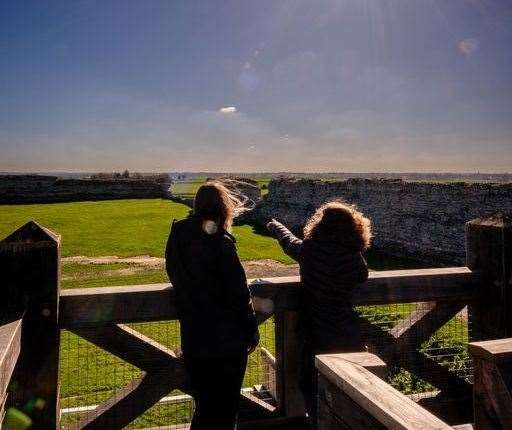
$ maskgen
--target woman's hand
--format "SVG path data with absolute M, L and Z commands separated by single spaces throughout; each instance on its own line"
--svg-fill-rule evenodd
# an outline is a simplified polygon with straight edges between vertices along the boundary
M 251 340 L 247 349 L 248 354 L 250 354 L 255 350 L 259 343 L 260 339 L 259 331 L 257 330 L 256 330 Z

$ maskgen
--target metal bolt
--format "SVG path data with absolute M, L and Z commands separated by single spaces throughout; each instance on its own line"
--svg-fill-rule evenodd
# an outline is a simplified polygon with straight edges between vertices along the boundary
M 51 312 L 49 308 L 44 308 L 41 313 L 42 313 L 42 316 L 47 317 L 49 317 L 51 314 Z

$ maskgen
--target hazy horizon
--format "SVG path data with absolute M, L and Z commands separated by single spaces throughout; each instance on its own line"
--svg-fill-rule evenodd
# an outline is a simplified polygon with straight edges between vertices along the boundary
M 512 3 L 502 0 L 412 0 L 408 2 L 357 0 L 266 0 L 251 2 L 213 0 L 209 2 L 155 0 L 149 3 L 134 0 L 24 1 L 0 4 L 1 52 L 5 65 L 0 70 L 0 172 L 94 172 L 119 170 L 176 172 L 407 173 L 507 173 L 512 163 Z

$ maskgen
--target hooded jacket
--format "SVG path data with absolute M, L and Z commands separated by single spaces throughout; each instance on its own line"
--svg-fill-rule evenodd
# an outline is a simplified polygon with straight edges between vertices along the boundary
M 221 357 L 246 351 L 257 330 L 257 325 L 247 284 L 245 273 L 237 254 L 234 237 L 223 229 L 208 233 L 202 229 L 202 219 L 193 216 L 173 223 L 166 247 L 166 270 L 175 290 L 178 315 L 180 322 L 182 349 L 184 353 L 199 357 Z
M 361 346 L 358 317 L 352 306 L 352 291 L 357 284 L 365 281 L 368 277 L 368 270 L 366 262 L 361 253 L 348 250 L 341 243 L 314 239 L 301 240 L 295 236 L 283 225 L 275 220 L 268 225 L 270 231 L 278 240 L 285 253 L 299 262 L 302 288 L 302 325 L 306 340 L 314 350 L 323 351 L 334 351 L 338 349 L 357 348 Z

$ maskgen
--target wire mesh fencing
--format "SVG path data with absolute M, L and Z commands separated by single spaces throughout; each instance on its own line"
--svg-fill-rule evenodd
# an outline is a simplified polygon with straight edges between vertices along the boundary
M 468 350 L 471 328 L 466 308 L 454 312 L 441 323 L 436 324 L 435 315 L 431 312 L 435 304 L 430 302 L 419 303 L 397 304 L 358 307 L 357 309 L 364 322 L 370 323 L 370 328 L 380 328 L 383 332 L 382 336 L 377 336 L 369 330 L 363 332 L 363 336 L 372 341 L 371 351 L 383 356 L 388 366 L 388 382 L 393 386 L 416 401 L 435 394 L 458 380 L 472 383 L 472 363 Z M 427 323 L 430 317 L 432 323 Z
M 116 396 L 120 389 L 130 384 L 136 384 L 137 378 L 143 374 L 141 370 L 79 336 L 65 329 L 61 333 L 60 368 L 61 398 L 61 429 L 76 429 L 78 423 L 95 412 L 101 403 Z M 272 318 L 260 325 L 260 346 L 250 355 L 243 384 L 242 393 L 250 394 L 270 404 L 275 403 L 275 364 L 272 360 L 275 356 L 275 325 Z M 126 427 L 135 429 L 159 427 L 186 428 L 192 418 L 194 407 L 191 396 L 179 390 L 175 389 L 165 395 L 153 406 Z M 129 324 L 131 328 L 164 346 L 175 351 L 179 349 L 180 344 L 179 321 L 163 321 L 159 322 Z

